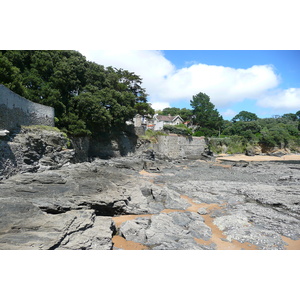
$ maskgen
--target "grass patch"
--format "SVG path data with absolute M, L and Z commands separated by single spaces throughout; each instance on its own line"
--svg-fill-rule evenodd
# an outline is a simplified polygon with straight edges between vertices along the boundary
M 138 136 L 140 137 L 138 138 L 142 139 L 150 141 L 152 143 L 156 143 L 158 142 L 157 137 L 163 135 L 161 136 L 166 136 L 168 135 L 160 131 L 148 130 L 146 130 L 145 135 Z
M 33 131 L 45 130 L 48 131 L 63 133 L 61 130 L 56 127 L 49 126 L 43 125 L 30 125 L 28 126 L 22 125 L 21 128 L 22 129 Z
M 66 133 L 62 131 L 56 127 L 49 126 L 43 125 L 28 125 L 30 126 L 21 125 L 21 130 L 23 130 L 33 132 L 43 131 L 54 132 L 60 133 L 66 140 L 66 144 L 67 148 L 70 148 L 71 146 L 71 141 Z

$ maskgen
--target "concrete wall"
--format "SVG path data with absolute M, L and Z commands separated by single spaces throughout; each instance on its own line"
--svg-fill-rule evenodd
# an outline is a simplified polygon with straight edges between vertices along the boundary
M 200 159 L 202 155 L 207 147 L 204 137 L 186 137 L 174 135 L 169 135 L 167 136 L 158 136 L 158 143 L 153 145 L 154 151 L 158 152 L 167 156 L 174 159 L 182 158 L 184 157 L 190 159 Z
M 201 159 L 203 154 L 207 148 L 207 145 L 204 137 L 186 137 L 174 135 L 162 136 L 157 136 L 158 142 L 156 143 L 143 143 L 136 135 L 123 132 L 113 135 L 106 134 L 100 135 L 96 138 L 93 139 L 89 138 L 72 138 L 72 142 L 77 154 L 77 162 L 82 161 L 86 161 L 88 157 L 92 157 L 109 158 L 114 157 L 142 155 L 145 150 L 152 149 L 159 155 L 165 156 L 174 159 L 186 158 L 189 159 Z
M 35 103 L 24 98 L 13 92 L 9 89 L 4 86 L 5 85 L 0 85 L 0 130 L 3 129 L 12 130 L 22 125 L 41 125 L 54 126 L 54 108 Z

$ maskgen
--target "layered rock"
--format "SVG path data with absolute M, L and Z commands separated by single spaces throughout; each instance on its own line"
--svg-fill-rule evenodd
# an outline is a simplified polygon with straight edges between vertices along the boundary
M 0 139 L 0 180 L 18 173 L 33 172 L 41 171 L 49 169 L 57 169 L 66 164 L 72 162 L 75 154 L 74 150 L 67 149 L 68 139 L 63 133 L 50 127 L 34 126 L 27 127 L 23 127 L 19 132 L 12 133 L 7 137 Z

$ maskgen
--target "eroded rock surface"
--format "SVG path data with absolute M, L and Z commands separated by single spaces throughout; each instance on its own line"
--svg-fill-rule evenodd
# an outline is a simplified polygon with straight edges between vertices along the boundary
M 143 244 L 154 250 L 174 250 L 203 249 L 204 247 L 199 244 L 197 244 L 194 238 L 199 238 L 207 240 L 211 237 L 211 230 L 204 222 L 203 218 L 196 213 L 190 212 L 173 212 L 169 213 L 163 213 L 147 218 L 137 218 L 137 219 L 125 222 L 120 228 L 120 232 L 122 236 L 129 240 Z
M 34 172 L 52 169 L 57 169 L 66 164 L 74 161 L 75 151 L 67 148 L 68 140 L 64 134 L 54 129 L 44 129 L 43 127 L 33 126 L 25 127 L 14 133 L 12 132 L 8 137 L 0 139 L 0 180 L 7 178 L 18 173 Z
M 107 160 L 97 159 L 90 163 L 66 164 L 55 170 L 46 169 L 33 173 L 18 174 L 0 182 L 0 249 L 115 249 L 119 247 L 113 243 L 113 236 L 118 235 L 132 242 L 144 245 L 149 249 L 193 249 L 197 250 L 214 249 L 226 249 L 232 245 L 237 249 L 286 249 L 288 245 L 285 238 L 295 241 L 300 241 L 300 186 L 298 165 L 287 163 L 254 163 L 242 164 L 181 160 L 168 161 L 156 160 L 147 165 L 143 158 L 130 157 Z M 134 216 L 117 224 L 118 216 Z M 158 168 L 160 172 L 151 172 L 150 168 Z

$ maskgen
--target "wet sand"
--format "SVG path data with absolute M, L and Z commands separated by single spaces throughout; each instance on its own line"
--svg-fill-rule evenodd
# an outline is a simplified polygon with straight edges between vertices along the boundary
M 281 157 L 274 156 L 268 155 L 263 155 L 247 156 L 243 154 L 229 155 L 224 154 L 223 156 L 222 154 L 217 156 L 217 160 L 226 161 L 226 160 L 233 161 L 241 161 L 239 160 L 248 161 L 274 161 L 300 161 L 300 154 L 291 154 L 285 155 Z
M 147 250 L 148 248 L 148 247 L 139 243 L 134 242 L 132 241 L 128 241 L 122 237 L 117 235 L 115 235 L 112 240 L 114 244 L 114 247 L 119 249 L 126 250 Z
M 123 222 L 135 219 L 139 217 L 151 217 L 151 215 L 149 214 L 145 214 L 141 215 L 124 215 L 112 217 L 112 219 L 115 223 L 115 225 L 118 229 L 120 227 Z

